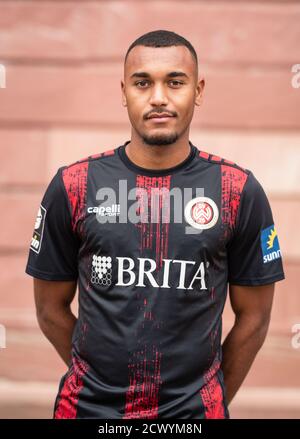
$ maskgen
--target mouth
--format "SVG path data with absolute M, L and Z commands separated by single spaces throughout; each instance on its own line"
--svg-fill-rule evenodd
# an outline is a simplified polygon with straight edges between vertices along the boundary
M 174 116 L 168 115 L 153 115 L 155 116 L 151 116 L 146 120 L 153 121 L 155 123 L 164 123 L 169 121 L 169 120 L 174 118 Z

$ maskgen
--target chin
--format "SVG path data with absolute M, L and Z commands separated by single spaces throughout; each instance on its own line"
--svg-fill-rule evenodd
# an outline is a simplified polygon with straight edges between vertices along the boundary
M 151 145 L 167 145 L 175 143 L 178 139 L 178 134 L 176 133 L 165 134 L 161 133 L 162 134 L 156 134 L 150 135 L 152 134 L 146 135 L 142 135 L 143 142 L 146 144 Z

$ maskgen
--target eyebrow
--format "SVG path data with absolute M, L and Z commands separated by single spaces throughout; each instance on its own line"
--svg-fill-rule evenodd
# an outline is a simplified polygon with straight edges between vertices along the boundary
M 184 77 L 188 78 L 188 75 L 185 73 L 181 71 L 172 71 L 167 74 L 167 76 L 172 78 L 177 77 Z M 131 75 L 130 78 L 138 77 L 139 78 L 148 78 L 152 76 L 149 73 L 141 71 L 142 72 L 136 72 Z

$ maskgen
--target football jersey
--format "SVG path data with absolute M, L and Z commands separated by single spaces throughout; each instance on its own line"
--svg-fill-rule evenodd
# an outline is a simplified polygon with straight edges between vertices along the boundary
M 46 280 L 78 282 L 78 317 L 72 337 L 72 360 L 60 381 L 54 407 L 53 418 L 87 418 L 142 419 L 173 418 L 184 419 L 229 418 L 222 366 L 222 314 L 227 295 L 228 283 L 247 286 L 264 285 L 284 279 L 284 274 L 277 233 L 268 199 L 261 185 L 251 171 L 225 159 L 200 150 L 189 141 L 190 151 L 186 159 L 172 168 L 156 170 L 142 168 L 129 159 L 126 152 L 127 141 L 118 147 L 59 168 L 46 190 L 39 208 L 29 252 L 26 272 L 33 277 Z

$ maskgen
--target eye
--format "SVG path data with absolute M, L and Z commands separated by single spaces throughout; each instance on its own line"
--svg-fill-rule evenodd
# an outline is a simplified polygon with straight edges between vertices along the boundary
M 140 84 L 144 84 L 148 82 L 147 80 L 141 80 L 139 81 L 138 81 L 134 84 L 137 86 L 142 85 Z M 140 87 L 138 88 L 146 88 L 142 86 Z
M 175 82 L 175 86 L 182 85 L 183 83 L 183 82 L 176 80 L 171 80 L 170 82 L 174 84 Z

